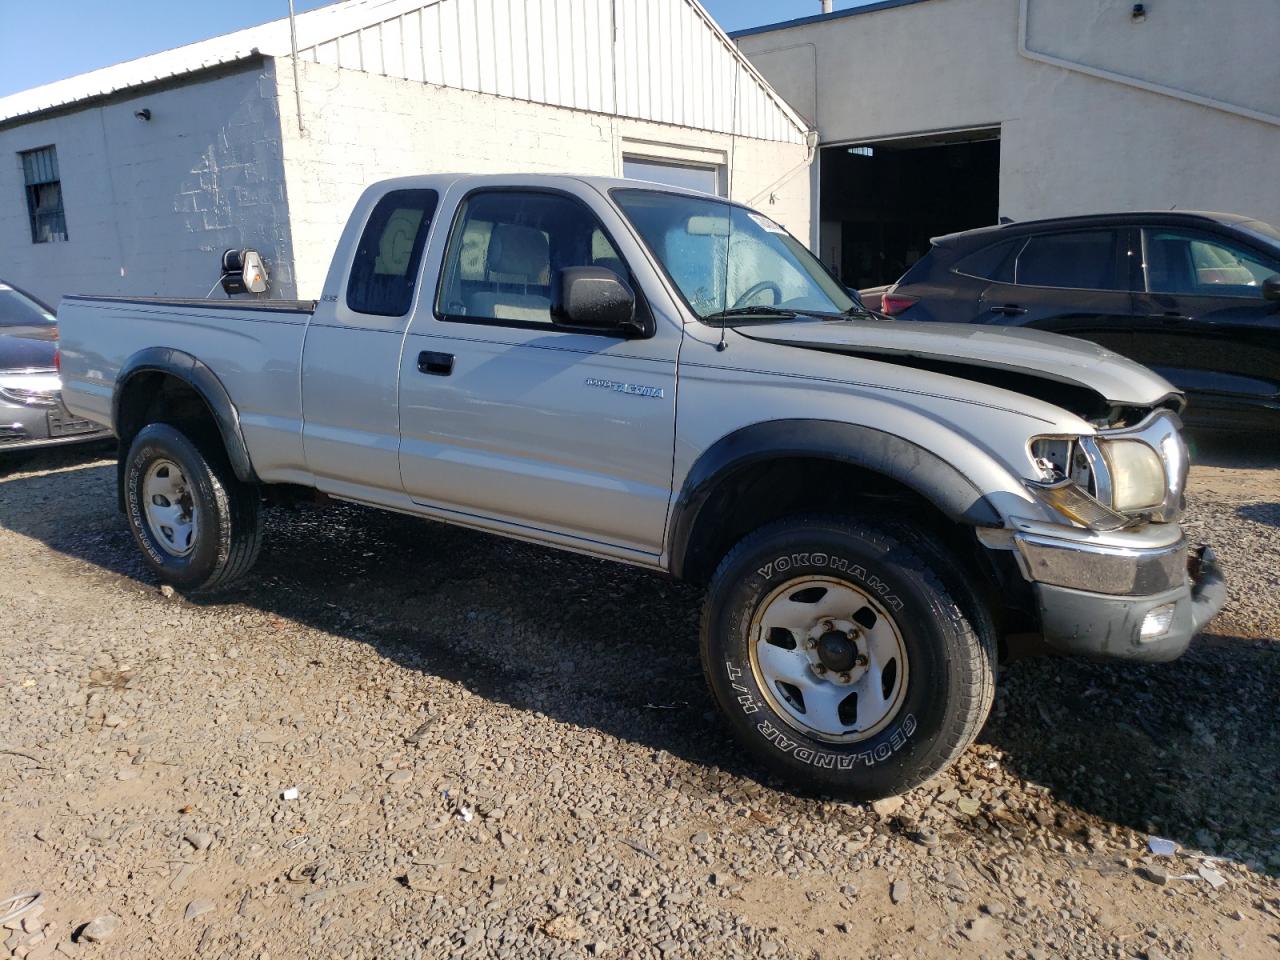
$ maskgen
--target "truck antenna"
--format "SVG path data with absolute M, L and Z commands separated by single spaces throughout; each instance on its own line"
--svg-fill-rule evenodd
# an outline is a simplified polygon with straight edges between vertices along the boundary
M 727 194 L 726 215 L 727 223 L 723 281 L 724 304 L 720 315 L 720 339 L 716 346 L 718 353 L 727 349 L 726 329 L 727 319 L 725 315 L 730 306 L 728 301 L 729 291 L 731 238 L 732 240 L 733 193 L 736 147 L 736 133 L 738 122 L 738 95 L 742 66 L 737 59 L 738 55 L 735 48 L 733 52 L 735 70 L 733 87 L 729 158 L 726 190 Z

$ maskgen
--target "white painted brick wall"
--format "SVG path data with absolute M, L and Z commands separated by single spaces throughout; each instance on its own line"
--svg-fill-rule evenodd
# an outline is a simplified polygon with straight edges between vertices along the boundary
M 272 265 L 272 296 L 292 297 L 294 289 L 276 90 L 272 61 L 251 68 L 0 129 L 0 274 L 54 304 L 63 293 L 88 293 L 203 297 L 218 277 L 218 258 L 224 248 L 250 246 L 260 250 Z M 32 244 L 19 151 L 51 144 L 57 147 L 69 239 L 66 243 Z M 133 116 L 144 106 L 153 112 L 149 123 Z
M 804 146 L 737 138 L 736 146 L 724 135 L 525 102 L 305 62 L 300 65 L 304 133 L 298 133 L 291 64 L 283 58 L 276 65 L 291 232 L 294 237 L 298 296 L 319 296 L 333 250 L 352 204 L 367 184 L 390 177 L 435 172 L 561 172 L 621 176 L 623 141 L 641 140 L 733 154 L 733 199 L 751 201 L 789 172 L 796 172 L 787 182 L 755 203 L 804 241 L 809 237 L 809 179 Z M 649 146 L 644 153 L 662 153 L 661 147 Z

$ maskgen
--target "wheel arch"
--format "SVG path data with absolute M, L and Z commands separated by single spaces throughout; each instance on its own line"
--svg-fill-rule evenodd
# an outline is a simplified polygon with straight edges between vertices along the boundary
M 238 410 L 222 382 L 208 366 L 192 355 L 172 348 L 150 347 L 133 354 L 125 363 L 118 374 L 112 400 L 112 427 L 125 451 L 135 435 L 146 423 L 147 416 L 153 413 L 159 394 L 145 388 L 156 383 L 151 377 L 158 377 L 161 383 L 176 381 L 189 390 L 201 401 L 218 433 L 237 479 L 251 483 L 258 482 L 242 429 Z
M 867 426 L 826 420 L 788 419 L 762 422 L 738 429 L 718 440 L 700 455 L 686 476 L 672 510 L 667 539 L 671 573 L 676 577 L 698 581 L 710 576 L 720 544 L 715 535 L 720 515 L 714 504 L 734 495 L 745 482 L 768 483 L 767 473 L 788 478 L 803 466 L 810 476 L 821 478 L 857 479 L 866 482 L 880 495 L 903 492 L 954 524 L 964 526 L 1001 526 L 1000 514 L 973 481 L 936 454 L 906 438 Z

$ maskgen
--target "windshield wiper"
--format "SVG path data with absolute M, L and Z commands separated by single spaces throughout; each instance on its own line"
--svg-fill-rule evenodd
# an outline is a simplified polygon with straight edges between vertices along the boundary
M 794 318 L 803 312 L 792 309 L 760 305 L 753 305 L 731 308 L 702 317 L 702 321 L 714 321 L 745 317 L 764 317 Z
M 825 320 L 844 320 L 860 317 L 874 316 L 869 310 L 855 306 L 846 311 L 839 312 L 787 307 L 759 305 L 732 308 L 705 316 L 701 319 L 705 322 L 728 320 L 736 318 L 768 317 L 782 319 L 795 319 L 801 317 L 808 317 Z

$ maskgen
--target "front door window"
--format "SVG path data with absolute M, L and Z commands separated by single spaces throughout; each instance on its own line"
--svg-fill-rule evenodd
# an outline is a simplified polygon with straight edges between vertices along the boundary
M 1280 263 L 1272 262 L 1223 240 L 1206 234 L 1168 229 L 1149 229 L 1145 232 L 1144 267 L 1148 292 L 1161 294 L 1261 299 L 1264 280 L 1280 272 Z

